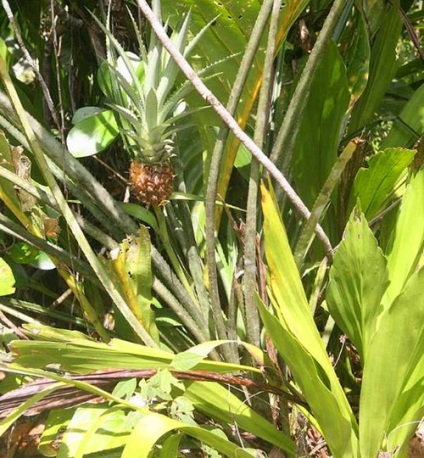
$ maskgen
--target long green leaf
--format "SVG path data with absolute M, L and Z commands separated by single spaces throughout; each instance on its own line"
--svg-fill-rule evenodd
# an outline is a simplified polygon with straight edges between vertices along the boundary
M 370 67 L 370 74 L 367 86 L 353 109 L 349 127 L 349 132 L 355 132 L 364 126 L 371 119 L 378 107 L 397 69 L 396 54 L 396 48 L 402 27 L 402 21 L 398 6 L 387 4 L 382 23 L 371 50 Z
M 421 420 L 415 416 L 421 412 L 410 412 L 411 417 L 406 418 L 401 408 L 409 408 L 399 400 L 404 393 L 411 376 L 414 375 L 414 383 L 422 384 L 424 373 L 413 373 L 418 365 L 423 371 L 424 345 L 424 268 L 410 278 L 403 291 L 381 318 L 379 327 L 370 344 L 366 364 L 364 368 L 360 402 L 359 424 L 360 430 L 360 443 L 361 457 L 375 457 L 382 446 L 384 440 L 390 432 L 389 428 L 401 426 L 398 422 L 401 420 L 406 423 Z
M 345 231 L 344 238 L 337 251 L 330 272 L 330 280 L 327 290 L 326 299 L 330 313 L 338 325 L 349 337 L 355 345 L 363 359 L 362 364 L 366 360 L 365 355 L 368 349 L 369 341 L 375 333 L 377 316 L 380 310 L 381 300 L 388 284 L 388 276 L 385 258 L 363 214 L 358 209 L 354 209 Z
M 276 430 L 275 426 L 243 402 L 228 389 L 215 382 L 192 382 L 186 388 L 184 394 L 193 404 L 196 408 L 208 416 L 229 424 L 234 424 L 238 427 L 290 453 L 294 453 L 296 449 L 294 442 L 284 432 Z
M 262 204 L 264 219 L 265 252 L 269 270 L 268 280 L 275 317 L 260 306 L 260 311 L 267 330 L 282 356 L 287 362 L 312 409 L 313 413 L 318 420 L 323 433 L 335 456 L 346 457 L 352 456 L 356 446 L 356 435 L 357 427 L 355 419 L 329 359 L 310 311 L 299 273 L 297 269 L 280 215 L 269 191 L 262 184 Z M 326 403 L 321 402 L 326 399 Z
M 350 99 L 345 66 L 335 43 L 331 41 L 315 73 L 307 103 L 297 139 L 292 164 L 292 174 L 300 196 L 308 207 L 312 207 L 328 176 L 337 158 L 337 153 L 340 137 L 340 130 Z
M 181 422 L 156 413 L 152 413 L 139 421 L 132 433 L 122 455 L 122 458 L 147 458 L 152 452 L 156 443 L 166 434 L 174 430 L 188 434 L 214 448 L 230 458 L 252 458 L 251 454 L 245 451 L 240 447 L 207 430 L 194 426 L 189 426 Z
M 424 241 L 424 213 L 422 210 L 424 207 L 424 167 L 415 177 L 406 190 L 403 199 L 395 228 L 392 234 L 392 239 L 387 254 L 390 284 L 386 292 L 384 300 L 385 306 L 388 306 L 402 290 L 406 282 L 415 270 L 423 249 Z

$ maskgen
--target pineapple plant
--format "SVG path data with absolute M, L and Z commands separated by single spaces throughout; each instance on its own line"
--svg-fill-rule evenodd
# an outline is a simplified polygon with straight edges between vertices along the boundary
M 133 157 L 129 172 L 130 187 L 135 198 L 147 206 L 159 206 L 165 204 L 172 194 L 175 175 L 171 160 L 175 150 L 173 137 L 177 131 L 187 127 L 179 125 L 178 121 L 189 113 L 185 108 L 184 98 L 192 88 L 188 82 L 176 88 L 176 81 L 179 74 L 179 68 L 152 31 L 147 50 L 144 44 L 139 29 L 133 19 L 140 52 L 139 56 L 124 51 L 110 32 L 104 28 L 110 44 L 109 56 L 113 56 L 113 49 L 117 55 L 116 65 L 108 64 L 112 77 L 114 99 L 110 106 L 118 117 L 122 127 L 121 134 L 127 149 Z M 188 43 L 188 37 L 190 17 L 190 12 L 185 18 L 180 28 L 173 31 L 171 38 L 181 53 L 187 56 L 194 47 L 206 28 Z M 160 10 L 155 10 L 157 17 L 161 17 Z
M 120 134 L 126 151 L 132 157 L 129 173 L 129 183 L 133 196 L 147 206 L 163 206 L 172 195 L 175 175 L 171 160 L 175 153 L 174 136 L 180 130 L 189 126 L 180 124 L 181 119 L 191 112 L 186 109 L 184 98 L 193 89 L 188 81 L 177 86 L 176 82 L 179 75 L 179 68 L 152 31 L 147 48 L 135 20 L 131 17 L 138 43 L 139 55 L 124 50 L 109 28 L 94 18 L 107 37 L 107 59 L 99 68 L 98 81 L 108 100 L 107 105 L 110 110 L 99 109 L 97 113 L 91 106 L 78 110 L 73 119 L 77 120 L 67 139 L 68 147 L 72 154 L 79 157 L 95 154 L 106 148 Z M 188 42 L 190 13 L 185 17 L 181 26 L 172 31 L 171 39 L 182 54 L 187 57 L 203 34 L 208 25 Z M 86 134 L 89 121 L 92 129 L 86 142 L 81 141 L 81 132 Z M 157 4 L 155 15 L 161 17 Z M 79 115 L 78 111 L 89 110 Z M 114 116 L 108 116 L 111 110 Z M 205 73 L 210 67 L 199 74 Z

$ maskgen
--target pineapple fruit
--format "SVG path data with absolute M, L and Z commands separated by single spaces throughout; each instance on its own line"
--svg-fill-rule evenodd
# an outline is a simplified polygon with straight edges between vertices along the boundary
M 167 161 L 156 164 L 144 164 L 138 160 L 133 160 L 131 164 L 129 174 L 132 192 L 136 198 L 147 206 L 159 206 L 165 204 L 173 192 L 174 176 L 174 172 L 171 164 Z

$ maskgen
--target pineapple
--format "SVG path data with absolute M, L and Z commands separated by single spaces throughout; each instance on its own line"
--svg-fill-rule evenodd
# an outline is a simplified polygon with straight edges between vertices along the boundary
M 112 80 L 111 106 L 121 126 L 120 132 L 127 151 L 134 156 L 129 169 L 130 188 L 134 197 L 147 206 L 159 206 L 165 204 L 173 192 L 174 174 L 170 159 L 174 154 L 174 144 L 172 137 L 179 130 L 176 126 L 176 122 L 187 113 L 185 109 L 184 98 L 191 89 L 190 85 L 186 83 L 175 89 L 176 79 L 179 73 L 179 68 L 162 46 L 153 32 L 147 49 L 145 48 L 139 30 L 133 20 L 140 49 L 140 56 L 124 51 L 110 31 L 103 27 L 108 39 L 109 51 L 108 65 Z M 203 31 L 187 44 L 187 38 L 190 15 L 188 13 L 180 29 L 173 30 L 171 38 L 180 51 L 187 56 L 201 35 Z M 156 12 L 159 18 L 160 13 Z
M 138 160 L 133 160 L 131 164 L 129 174 L 132 191 L 135 197 L 147 206 L 159 206 L 165 204 L 173 192 L 174 176 L 172 165 L 167 161 L 156 164 L 144 164 Z

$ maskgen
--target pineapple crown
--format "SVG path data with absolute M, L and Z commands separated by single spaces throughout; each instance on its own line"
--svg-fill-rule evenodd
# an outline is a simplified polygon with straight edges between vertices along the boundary
M 144 163 L 161 163 L 172 155 L 174 150 L 173 136 L 177 131 L 187 127 L 187 125 L 177 126 L 177 122 L 192 111 L 186 109 L 184 99 L 193 88 L 188 81 L 175 89 L 176 82 L 180 69 L 152 32 L 147 50 L 144 43 L 139 28 L 129 12 L 138 42 L 139 55 L 125 51 L 109 29 L 97 19 L 95 19 L 107 37 L 107 59 L 99 68 L 99 82 L 110 101 L 109 105 L 115 112 L 120 128 L 120 132 L 127 150 Z M 210 24 L 205 27 L 188 43 L 189 24 L 191 13 L 189 12 L 184 19 L 180 27 L 172 31 L 171 39 L 182 54 L 187 57 L 194 48 Z M 160 19 L 160 11 L 156 11 L 156 15 Z M 107 23 L 110 24 L 110 10 Z

